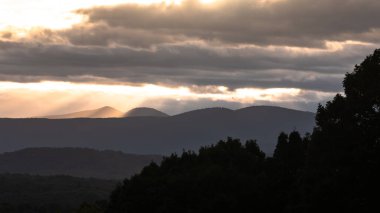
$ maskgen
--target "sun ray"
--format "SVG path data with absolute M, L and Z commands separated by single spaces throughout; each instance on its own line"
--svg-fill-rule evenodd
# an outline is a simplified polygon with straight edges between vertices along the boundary
M 0 116 L 35 116 L 41 114 L 62 113 L 61 108 L 69 105 L 73 102 L 77 103 L 77 110 L 84 110 L 92 108 L 96 108 L 105 104 L 121 109 L 127 110 L 129 108 L 137 107 L 144 103 L 149 102 L 154 103 L 152 107 L 159 107 L 160 101 L 168 100 L 175 101 L 198 101 L 207 100 L 211 102 L 217 101 L 232 102 L 249 105 L 256 103 L 258 101 L 266 101 L 274 103 L 279 103 L 292 101 L 301 99 L 305 92 L 304 90 L 293 88 L 242 88 L 231 90 L 224 86 L 215 86 L 215 88 L 200 88 L 201 93 L 187 86 L 173 87 L 153 84 L 131 85 L 126 85 L 122 84 L 118 85 L 89 83 L 79 83 L 56 81 L 46 81 L 29 83 L 7 82 L 0 82 L 0 100 L 3 104 L 0 107 Z M 321 100 L 332 95 L 329 93 L 317 93 Z

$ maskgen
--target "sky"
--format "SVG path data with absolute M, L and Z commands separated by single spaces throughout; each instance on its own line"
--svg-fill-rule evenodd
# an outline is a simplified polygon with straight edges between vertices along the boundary
M 63 1 L 47 0 L 0 0 L 0 111 L 0 117 L 30 117 L 42 115 L 58 114 L 110 106 L 125 112 L 135 107 L 152 107 L 171 114 L 207 107 L 224 107 L 235 109 L 255 105 L 273 105 L 315 112 L 318 103 L 324 103 L 342 90 L 342 83 L 345 73 L 349 72 L 375 49 L 380 47 L 380 1 L 374 0 L 207 0 L 176 0 L 172 1 L 148 0 L 67 0 Z

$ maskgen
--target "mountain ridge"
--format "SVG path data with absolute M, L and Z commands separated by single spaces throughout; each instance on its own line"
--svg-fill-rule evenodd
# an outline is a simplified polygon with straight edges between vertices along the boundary
M 268 155 L 272 154 L 280 132 L 289 132 L 296 130 L 302 134 L 312 131 L 315 125 L 315 113 L 300 111 L 276 107 L 259 107 L 243 108 L 236 111 L 223 108 L 211 108 L 189 112 L 167 117 L 134 117 L 99 119 L 84 118 L 76 119 L 0 119 L 0 133 L 2 140 L 0 147 L 0 152 L 17 150 L 28 147 L 85 147 L 102 150 L 106 149 L 122 151 L 126 153 L 167 155 L 175 152 L 179 153 L 183 150 L 196 150 L 200 147 L 212 144 L 229 136 L 243 140 L 252 139 L 257 139 L 260 146 Z
M 168 117 L 169 115 L 158 110 L 153 108 L 143 107 L 137 107 L 139 108 L 134 108 L 130 110 L 126 113 L 125 113 L 124 117 Z
M 181 116 L 194 113 L 205 113 L 206 111 L 215 113 L 217 111 L 221 112 L 222 111 L 239 113 L 240 112 L 251 110 L 272 109 L 277 111 L 280 110 L 291 112 L 299 112 L 312 113 L 312 112 L 293 109 L 282 107 L 277 106 L 261 105 L 256 106 L 250 106 L 233 110 L 228 108 L 222 107 L 214 107 L 204 108 L 182 112 L 171 116 L 161 111 L 154 108 L 146 107 L 137 107 L 132 109 L 125 113 L 121 112 L 121 111 L 111 107 L 107 106 L 92 110 L 86 110 L 75 112 L 59 115 L 51 115 L 39 117 L 32 117 L 35 118 L 60 119 L 90 118 L 117 118 L 140 117 L 166 117 Z M 110 111 L 114 114 L 114 116 L 110 116 L 105 112 Z
M 63 148 L 43 147 L 36 147 L 34 148 L 27 148 L 11 152 L 7 152 L 0 154 L 0 173 L 24 174 L 39 175 L 67 175 L 75 177 L 109 179 L 117 179 L 121 180 L 127 177 L 129 177 L 140 172 L 142 168 L 153 162 L 159 163 L 163 156 L 155 155 L 141 155 L 124 153 L 120 151 L 104 150 L 98 150 L 87 148 L 73 148 L 67 147 Z

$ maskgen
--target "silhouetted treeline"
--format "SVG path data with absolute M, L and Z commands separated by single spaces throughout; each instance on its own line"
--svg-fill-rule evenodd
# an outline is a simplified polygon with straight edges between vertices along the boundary
M 248 141 L 243 145 L 239 140 L 230 138 L 215 145 L 201 148 L 198 153 L 186 152 L 179 156 L 174 154 L 167 158 L 159 165 L 153 163 L 144 169 L 142 173 L 124 181 L 111 195 L 107 212 L 153 212 L 157 213 L 186 212 L 370 212 L 377 211 L 380 188 L 380 49 L 371 54 L 361 64 L 356 66 L 354 72 L 347 74 L 343 83 L 345 95 L 339 94 L 324 106 L 319 106 L 316 118 L 317 125 L 311 135 L 302 136 L 296 131 L 289 134 L 280 133 L 273 157 L 266 158 L 255 141 Z

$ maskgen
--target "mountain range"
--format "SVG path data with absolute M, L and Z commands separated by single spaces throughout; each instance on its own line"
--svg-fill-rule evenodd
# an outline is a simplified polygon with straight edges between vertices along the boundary
M 138 173 L 144 167 L 148 165 L 152 162 L 158 163 L 162 160 L 162 156 L 154 155 L 140 155 L 128 154 L 118 151 L 101 151 L 85 148 L 28 148 L 22 150 L 0 154 L 0 173 L 13 173 L 22 174 L 45 175 L 66 175 L 78 177 L 88 177 L 104 179 L 118 179 L 120 180 Z
M 202 146 L 210 145 L 229 136 L 242 139 L 257 139 L 260 146 L 268 155 L 272 154 L 276 143 L 278 134 L 282 131 L 288 132 L 296 130 L 302 133 L 311 132 L 315 124 L 314 119 L 315 113 L 293 110 L 279 107 L 263 106 L 254 106 L 237 110 L 222 108 L 213 108 L 196 110 L 172 116 L 145 116 L 99 119 L 86 118 L 66 119 L 45 119 L 41 118 L 21 119 L 0 119 L 0 152 L 13 151 L 30 147 L 84 147 L 102 150 L 111 150 L 122 151 L 126 153 L 167 155 L 175 152 L 179 153 L 185 150 L 197 150 Z

